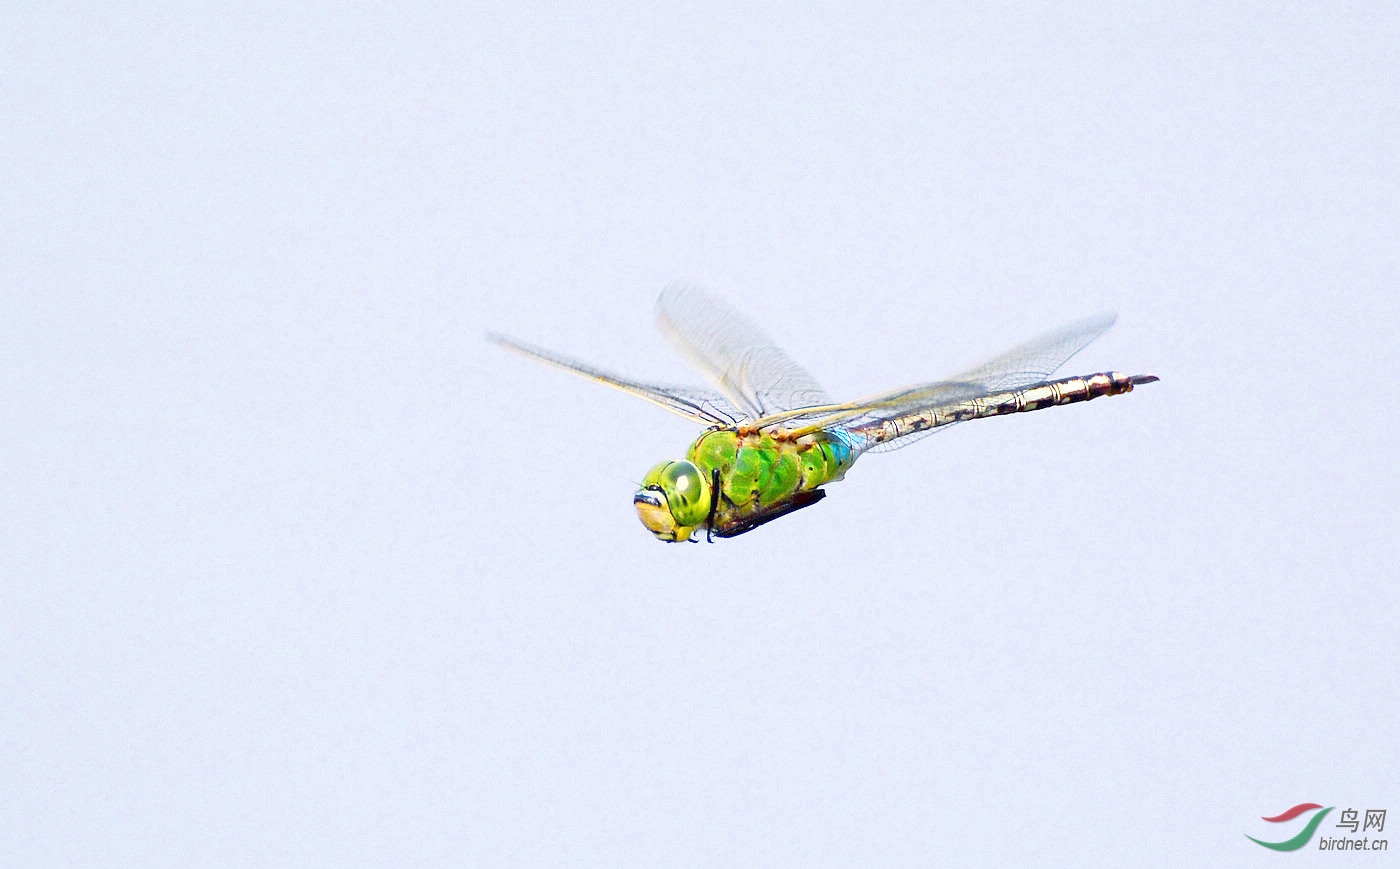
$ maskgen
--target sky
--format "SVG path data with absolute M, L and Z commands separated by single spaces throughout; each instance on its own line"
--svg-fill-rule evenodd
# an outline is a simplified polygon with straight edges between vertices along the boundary
M 1246 839 L 1288 839 L 1304 821 L 1264 822 L 1300 802 L 1336 808 L 1296 860 L 1324 865 L 1346 858 L 1316 849 L 1346 808 L 1400 810 L 1397 411 L 1386 372 L 1400 370 L 1400 13 L 1393 4 L 470 4 L 21 5 L 0 22 L 0 771 L 0 861 L 27 866 L 441 866 L 1272 865 L 1287 858 Z M 895 453 L 865 455 L 820 505 L 715 545 L 662 545 L 637 522 L 630 495 L 649 466 L 682 455 L 699 428 L 652 405 L 533 363 L 485 341 L 492 329 L 648 382 L 700 383 L 652 327 L 655 297 L 672 280 L 700 283 L 748 314 L 841 399 L 948 376 L 1062 324 L 1114 309 L 1119 323 L 1063 370 L 1158 374 L 1162 381 L 1110 400 L 961 425 Z

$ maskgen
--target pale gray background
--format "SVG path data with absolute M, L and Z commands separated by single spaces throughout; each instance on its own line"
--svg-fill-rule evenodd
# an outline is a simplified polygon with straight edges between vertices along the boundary
M 1244 839 L 1291 835 L 1258 820 L 1303 800 L 1399 813 L 1396 394 L 1400 267 L 1400 13 L 1393 4 L 882 7 L 559 5 L 413 9 L 10 5 L 0 29 L 0 856 L 7 865 L 1261 865 L 1346 859 L 1312 852 L 1285 858 Z M 819 507 L 715 546 L 658 544 L 635 520 L 632 482 L 697 434 L 685 420 L 486 345 L 490 327 L 651 380 L 692 380 L 651 327 L 653 298 L 674 277 L 701 282 L 734 300 L 842 398 L 949 374 L 1067 320 L 1116 308 L 1121 322 L 1069 369 L 1159 373 L 1163 382 L 1119 399 L 962 426 L 893 455 L 868 455 Z

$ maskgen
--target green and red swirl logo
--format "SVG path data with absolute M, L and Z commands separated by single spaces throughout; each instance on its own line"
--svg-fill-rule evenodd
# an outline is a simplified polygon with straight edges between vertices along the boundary
M 1322 820 L 1334 807 L 1323 808 L 1319 803 L 1301 803 L 1275 816 L 1262 818 L 1265 822 L 1280 823 L 1290 821 L 1307 812 L 1322 809 L 1311 817 L 1303 828 L 1294 837 L 1278 842 L 1269 842 L 1260 840 L 1246 834 L 1249 839 L 1264 847 L 1279 851 L 1293 851 L 1302 848 L 1311 840 Z

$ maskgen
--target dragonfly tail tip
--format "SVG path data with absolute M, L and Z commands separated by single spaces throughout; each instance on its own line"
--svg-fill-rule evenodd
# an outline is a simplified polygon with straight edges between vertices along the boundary
M 1130 381 L 1134 386 L 1136 386 L 1159 381 L 1160 378 L 1155 375 L 1148 374 L 1144 375 L 1131 376 Z

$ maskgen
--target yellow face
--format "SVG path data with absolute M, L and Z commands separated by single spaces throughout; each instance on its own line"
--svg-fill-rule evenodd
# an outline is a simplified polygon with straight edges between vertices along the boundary
M 709 512 L 711 495 L 709 482 L 697 466 L 687 460 L 662 462 L 656 466 L 644 477 L 641 488 L 634 497 L 634 505 L 643 524 L 661 540 L 672 542 L 688 540 L 693 532 L 705 522 Z

